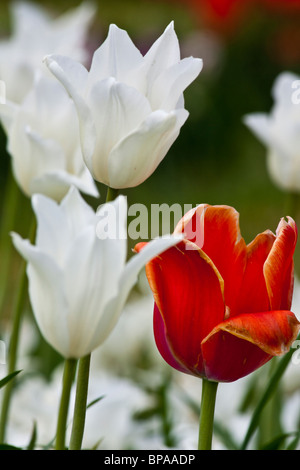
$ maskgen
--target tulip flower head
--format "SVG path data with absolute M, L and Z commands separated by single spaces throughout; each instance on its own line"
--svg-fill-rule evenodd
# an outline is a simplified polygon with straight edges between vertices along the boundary
M 52 18 L 45 9 L 33 2 L 19 1 L 9 3 L 11 16 L 12 34 L 9 38 L 2 38 L 0 42 L 0 79 L 6 84 L 6 99 L 15 103 L 21 103 L 32 87 L 36 71 L 41 70 L 48 75 L 48 71 L 42 61 L 45 55 L 51 53 L 70 54 L 75 60 L 86 61 L 88 55 L 85 46 L 88 31 L 95 13 L 95 8 L 91 3 L 85 2 L 61 15 L 57 18 Z
M 87 355 L 104 342 L 116 324 L 130 291 L 137 279 L 137 275 L 146 262 L 178 241 L 178 237 L 153 240 L 149 245 L 149 249 L 126 262 L 127 246 L 127 204 L 125 196 L 119 196 L 115 201 L 102 205 L 97 213 L 85 202 L 76 188 L 72 187 L 60 204 L 45 196 L 37 194 L 33 196 L 32 203 L 37 219 L 37 232 L 35 245 L 13 233 L 13 244 L 28 263 L 27 268 L 29 283 L 29 293 L 32 307 L 37 323 L 44 338 L 64 357 L 74 359 Z M 118 238 L 105 237 L 101 232 L 106 228 L 102 221 L 105 211 L 116 216 L 118 223 Z
M 268 230 L 258 235 L 250 244 L 246 244 L 240 233 L 238 213 L 232 207 L 201 205 L 187 213 L 177 226 L 174 233 L 184 233 L 184 239 L 148 263 L 146 267 L 146 272 L 154 297 L 154 331 L 157 347 L 165 361 L 177 370 L 216 382 L 231 382 L 247 375 L 266 363 L 274 356 L 285 354 L 297 336 L 300 325 L 294 314 L 290 311 L 293 286 L 293 256 L 297 235 L 296 225 L 291 218 L 281 220 L 275 234 Z M 135 250 L 142 252 L 145 244 L 138 244 Z M 204 235 L 195 234 L 204 227 Z M 200 248 L 193 240 L 202 240 Z
M 0 114 L 3 126 L 7 136 L 7 149 L 12 158 L 12 167 L 16 181 L 27 197 L 37 193 L 43 194 L 59 201 L 65 196 L 72 184 L 89 195 L 98 196 L 98 192 L 94 181 L 83 160 L 78 132 L 79 126 L 75 106 L 62 85 L 51 77 L 46 77 L 38 73 L 34 85 L 23 102 L 19 105 L 8 101 L 0 106 Z
M 267 163 L 269 172 L 273 182 L 283 190 L 300 192 L 300 136 L 299 132 L 300 118 L 300 103 L 293 99 L 293 96 L 300 93 L 295 89 L 294 84 L 299 84 L 299 77 L 291 73 L 283 72 L 276 80 L 273 87 L 274 106 L 269 115 L 262 113 L 258 113 L 250 114 L 245 117 L 245 123 L 261 141 L 267 149 Z
M 188 113 L 184 108 L 183 91 L 200 73 L 203 61 L 192 57 L 181 59 L 177 36 L 171 23 L 143 57 L 126 32 L 111 24 L 107 40 L 95 51 L 89 72 L 82 65 L 67 57 L 56 55 L 46 56 L 45 61 L 50 70 L 65 87 L 74 101 L 79 115 L 81 140 L 84 159 L 93 177 L 100 182 L 117 189 L 137 186 L 149 177 L 163 159 L 178 136 L 180 129 L 188 117 Z

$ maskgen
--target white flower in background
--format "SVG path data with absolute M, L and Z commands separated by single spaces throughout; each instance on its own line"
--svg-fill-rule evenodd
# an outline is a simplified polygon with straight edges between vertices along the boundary
M 95 51 L 89 73 L 84 66 L 67 57 L 52 55 L 44 58 L 51 71 L 66 88 L 75 103 L 79 116 L 82 148 L 85 161 L 95 179 L 113 188 L 123 188 L 137 186 L 150 176 L 160 163 L 179 134 L 180 129 L 188 117 L 188 113 L 184 108 L 183 90 L 198 76 L 202 68 L 202 60 L 191 57 L 180 60 L 180 51 L 177 37 L 172 22 L 144 57 L 130 39 L 126 32 L 111 24 L 107 40 Z
M 60 204 L 45 196 L 36 194 L 32 199 L 33 209 L 37 218 L 37 233 L 35 245 L 30 244 L 28 240 L 23 240 L 18 234 L 13 234 L 14 245 L 28 263 L 29 293 L 32 307 L 39 329 L 46 340 L 65 358 L 79 358 L 88 354 L 103 343 L 114 327 L 118 320 L 130 291 L 137 280 L 138 273 L 147 262 L 169 247 L 177 243 L 178 239 L 171 237 L 153 240 L 140 254 L 134 255 L 126 264 L 127 248 L 127 202 L 125 196 L 120 196 L 113 202 L 104 204 L 96 214 L 89 205 L 85 202 L 76 188 L 72 187 Z M 99 223 L 107 211 L 114 215 L 119 223 L 118 230 L 118 237 L 114 238 L 100 236 L 106 229 L 104 222 Z
M 274 84 L 272 92 L 274 100 L 273 108 L 269 114 L 259 113 L 250 114 L 245 117 L 245 124 L 248 126 L 267 148 L 267 162 L 270 175 L 275 184 L 284 190 L 293 191 L 300 191 L 300 103 L 297 104 L 293 98 L 295 91 L 293 84 L 300 78 L 292 73 L 284 72 L 277 77 Z
M 84 2 L 79 6 L 65 13 L 54 19 L 41 7 L 32 2 L 10 2 L 11 10 L 12 33 L 9 38 L 0 40 L 0 80 L 4 81 L 6 86 L 6 98 L 11 101 L 20 103 L 32 86 L 36 69 L 42 69 L 48 72 L 43 63 L 44 56 L 53 52 L 69 55 L 76 60 L 84 62 L 87 58 L 87 54 L 84 48 L 88 29 L 94 16 L 95 10 L 94 6 L 88 2 Z
M 93 179 L 83 160 L 78 132 L 78 118 L 74 104 L 61 84 L 52 78 L 38 74 L 34 85 L 21 105 L 9 102 L 0 105 L 0 115 L 4 129 L 7 135 L 7 149 L 12 158 L 12 168 L 17 182 L 27 196 L 37 193 L 43 194 L 59 201 L 67 192 L 71 185 L 77 186 L 81 191 L 97 197 L 98 192 Z

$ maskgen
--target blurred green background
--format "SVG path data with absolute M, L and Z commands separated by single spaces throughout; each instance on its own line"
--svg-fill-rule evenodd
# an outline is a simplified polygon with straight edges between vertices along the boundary
M 200 75 L 185 92 L 186 109 L 191 113 L 178 138 L 161 164 L 151 177 L 138 187 L 126 191 L 130 203 L 160 204 L 165 203 L 195 204 L 202 203 L 233 205 L 239 212 L 242 233 L 248 243 L 259 232 L 269 228 L 275 232 L 280 217 L 287 215 L 288 195 L 273 185 L 266 168 L 266 150 L 243 124 L 242 119 L 245 114 L 258 111 L 268 112 L 272 105 L 271 88 L 277 75 L 286 69 L 300 74 L 300 17 L 299 2 L 291 2 L 295 8 L 285 9 L 284 5 L 290 2 L 276 2 L 259 1 L 235 2 L 236 6 L 247 5 L 247 10 L 219 14 L 217 5 L 229 3 L 220 1 L 140 0 L 99 0 L 94 2 L 99 8 L 91 31 L 89 45 L 92 53 L 106 37 L 109 24 L 114 23 L 126 30 L 139 48 L 145 52 L 173 19 L 183 55 L 192 55 L 204 58 L 204 67 Z M 1 132 L 0 191 L 3 195 L 11 161 L 5 149 L 5 137 Z M 46 7 L 56 16 L 81 2 L 64 1 L 59 2 L 47 1 L 35 2 Z M 4 38 L 10 33 L 9 1 L 2 1 L 0 9 L 0 30 Z M 20 222 L 26 224 L 26 208 L 30 203 L 23 198 Z M 210 7 L 210 17 L 206 14 Z

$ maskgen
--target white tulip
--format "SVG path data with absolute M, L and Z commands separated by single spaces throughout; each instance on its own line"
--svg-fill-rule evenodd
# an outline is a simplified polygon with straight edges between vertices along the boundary
M 51 71 L 66 88 L 76 105 L 79 117 L 83 156 L 88 167 L 95 179 L 113 188 L 124 188 L 138 186 L 151 175 L 163 159 L 178 136 L 180 129 L 188 117 L 188 113 L 184 108 L 183 91 L 198 75 L 202 68 L 202 60 L 191 57 L 181 60 L 177 36 L 171 23 L 147 53 L 143 56 L 133 43 L 126 32 L 114 25 L 110 26 L 108 36 L 104 43 L 95 51 L 89 72 L 83 65 L 67 57 L 56 55 L 46 56 L 45 61 Z
M 39 75 L 34 85 L 21 105 L 8 102 L 0 105 L 0 114 L 3 126 L 7 135 L 7 149 L 12 158 L 12 166 L 15 178 L 19 185 L 27 196 L 37 193 L 41 193 L 60 201 L 72 184 L 76 186 L 82 191 L 93 196 L 99 195 L 95 183 L 83 160 L 78 132 L 79 127 L 77 115 L 73 101 L 69 97 L 63 86 L 57 80 Z
M 43 63 L 43 56 L 52 53 L 69 54 L 76 60 L 83 61 L 87 60 L 87 53 L 84 47 L 88 30 L 95 13 L 95 8 L 88 2 L 83 2 L 80 6 L 68 11 L 54 19 L 41 7 L 33 3 L 19 1 L 11 3 L 11 12 L 12 34 L 9 38 L 0 40 L 0 79 L 5 83 L 6 93 L 6 99 L 17 103 L 21 102 L 31 88 L 36 69 L 42 69 L 49 74 Z
M 269 114 L 261 113 L 250 114 L 245 117 L 245 123 L 248 126 L 267 148 L 267 164 L 270 175 L 275 184 L 284 190 L 300 192 L 300 105 L 293 97 L 297 92 L 294 86 L 300 78 L 291 73 L 285 72 L 278 76 L 274 84 L 272 92 L 274 100 L 273 108 Z
M 127 250 L 127 202 L 125 196 L 120 196 L 114 201 L 103 205 L 96 214 L 83 199 L 77 189 L 73 187 L 60 204 L 42 195 L 34 195 L 32 199 L 33 209 L 37 218 L 37 229 L 36 244 L 32 245 L 28 240 L 24 240 L 17 234 L 12 234 L 15 247 L 28 262 L 27 271 L 29 282 L 29 293 L 32 307 L 37 323 L 44 338 L 65 358 L 80 358 L 90 353 L 106 339 L 116 324 L 129 294 L 137 279 L 138 273 L 147 262 L 166 249 L 178 242 L 178 238 L 170 237 L 153 240 L 139 253 L 126 262 Z M 107 209 L 112 214 L 112 207 L 119 225 L 117 238 L 99 237 L 99 233 L 105 226 L 100 222 Z

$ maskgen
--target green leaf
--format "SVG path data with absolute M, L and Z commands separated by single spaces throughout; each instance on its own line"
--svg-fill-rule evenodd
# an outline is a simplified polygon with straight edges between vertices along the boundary
M 278 450 L 289 437 L 295 436 L 296 433 L 294 432 L 290 432 L 292 433 L 285 433 L 278 436 L 268 443 L 266 445 L 262 446 L 260 450 Z
M 3 378 L 0 382 L 0 390 L 3 387 L 18 374 L 22 371 L 21 370 L 17 370 L 19 371 L 16 371 L 10 374 Z
M 37 430 L 36 423 L 34 423 L 33 429 L 30 441 L 27 447 L 27 450 L 34 450 L 37 436 Z
M 103 395 L 95 399 L 88 404 L 86 408 L 87 409 L 91 407 L 100 401 L 104 398 L 105 398 L 105 395 Z
M 24 449 L 15 446 L 3 443 L 4 444 L 0 444 L 0 450 L 22 450 Z
M 221 423 L 216 420 L 215 419 L 214 426 L 214 431 L 215 435 L 219 437 L 219 438 L 223 443 L 227 449 L 232 450 L 238 450 L 238 445 L 235 441 L 233 437 L 227 428 L 224 427 Z
M 278 362 L 277 366 L 268 383 L 268 385 L 261 397 L 255 409 L 250 422 L 248 429 L 241 447 L 242 450 L 245 450 L 250 440 L 257 428 L 259 424 L 260 417 L 263 410 L 271 397 L 275 391 L 277 386 L 287 367 L 289 363 L 291 357 L 294 351 L 292 349 Z

